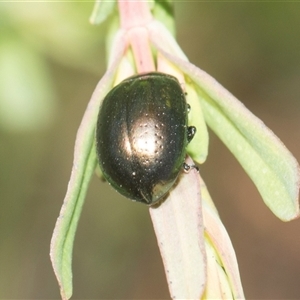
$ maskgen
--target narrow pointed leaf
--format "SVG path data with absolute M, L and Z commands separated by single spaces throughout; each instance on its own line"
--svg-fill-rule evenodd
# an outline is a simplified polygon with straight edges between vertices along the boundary
M 72 252 L 75 234 L 78 222 L 90 179 L 95 170 L 97 160 L 96 157 L 94 143 L 94 133 L 98 113 L 101 102 L 112 86 L 116 71 L 126 46 L 119 48 L 119 52 L 115 58 L 115 62 L 100 81 L 95 90 L 89 103 L 76 137 L 73 166 L 68 188 L 61 211 L 56 223 L 51 242 L 50 256 L 56 277 L 60 286 L 62 299 L 69 299 L 72 294 L 72 269 L 71 265 L 72 259 Z
M 176 187 L 170 193 L 169 197 L 158 207 L 150 208 L 150 213 L 157 238 L 164 265 L 170 292 L 172 299 L 200 299 L 204 291 L 206 280 L 206 256 L 204 246 L 204 230 L 202 220 L 202 210 L 201 205 L 199 173 L 193 169 L 187 174 L 183 173 Z M 192 164 L 191 159 L 187 163 Z
M 206 238 L 205 242 L 207 257 L 207 283 L 205 293 L 202 299 L 219 299 L 217 300 L 226 299 L 236 299 L 232 293 L 230 284 L 225 270 L 214 246 L 209 240 L 210 239 Z
M 72 268 L 71 270 L 72 258 L 73 244 L 78 222 L 81 212 L 90 179 L 94 171 L 96 164 L 96 157 L 95 152 L 91 147 L 89 155 L 87 156 L 82 165 L 72 171 L 72 176 L 69 185 L 67 194 L 53 233 L 51 244 L 50 256 L 56 276 L 60 286 L 62 299 L 69 299 L 72 294 Z
M 223 287 L 220 287 L 220 290 L 227 290 L 229 284 L 231 292 L 232 298 L 237 299 L 244 299 L 244 295 L 239 272 L 238 265 L 234 249 L 231 242 L 230 238 L 225 228 L 220 219 L 217 211 L 210 196 L 206 186 L 202 178 L 201 179 L 201 192 L 202 200 L 203 216 L 203 220 L 205 227 L 206 240 L 212 244 L 215 250 L 217 256 L 220 261 L 220 268 L 224 268 L 219 272 L 220 278 L 220 286 L 223 282 Z M 208 278 L 209 276 L 209 263 L 208 265 Z
M 239 161 L 258 189 L 265 203 L 277 217 L 284 221 L 288 221 L 299 216 L 299 205 L 298 201 L 300 174 L 299 173 L 299 166 L 296 160 L 279 139 L 271 130 L 266 127 L 264 123 L 251 113 L 246 107 L 209 75 L 195 66 L 187 62 L 167 53 L 157 45 L 155 47 L 176 65 L 182 69 L 198 86 L 198 93 L 200 97 L 205 118 L 207 123 L 225 144 Z

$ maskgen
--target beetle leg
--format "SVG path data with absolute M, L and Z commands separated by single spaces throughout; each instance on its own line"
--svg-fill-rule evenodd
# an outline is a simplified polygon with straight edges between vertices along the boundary
M 191 108 L 190 104 L 187 103 L 187 112 L 189 113 L 190 112 Z
M 189 126 L 187 129 L 187 139 L 188 143 L 191 141 L 196 133 L 196 127 L 194 126 Z
M 183 168 L 185 173 L 189 173 L 191 169 L 196 169 L 197 172 L 199 172 L 199 167 L 198 167 L 195 165 L 188 165 L 188 164 L 184 162 L 183 164 Z

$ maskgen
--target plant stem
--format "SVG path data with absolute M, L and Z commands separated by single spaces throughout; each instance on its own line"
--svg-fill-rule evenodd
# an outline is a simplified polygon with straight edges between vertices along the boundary
M 143 73 L 155 71 L 155 66 L 151 49 L 149 41 L 149 37 L 148 30 L 144 27 L 147 23 L 152 21 L 152 16 L 147 2 L 137 1 L 119 1 L 119 10 L 120 14 L 121 26 L 123 29 L 128 30 L 128 38 L 133 52 L 137 70 L 138 73 Z

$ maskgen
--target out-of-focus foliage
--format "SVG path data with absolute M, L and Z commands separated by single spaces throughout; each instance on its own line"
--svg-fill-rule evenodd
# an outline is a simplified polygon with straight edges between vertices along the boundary
M 57 94 L 53 85 L 50 65 L 51 61 L 71 67 L 99 74 L 99 69 L 105 65 L 105 56 L 97 52 L 97 48 L 103 43 L 105 26 L 97 27 L 89 25 L 88 19 L 93 3 L 81 2 L 37 2 L 0 3 L 0 24 L 1 28 L 0 45 L 0 125 L 9 130 L 18 131 L 40 129 L 49 124 L 55 119 L 55 114 L 59 113 L 57 105 Z

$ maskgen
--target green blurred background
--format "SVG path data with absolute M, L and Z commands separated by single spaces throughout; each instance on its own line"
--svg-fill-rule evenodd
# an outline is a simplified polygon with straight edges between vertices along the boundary
M 65 194 L 72 165 L 74 140 L 83 112 L 96 84 L 105 71 L 104 36 L 106 26 L 91 26 L 88 21 L 93 6 L 92 2 L 7 3 L 0 3 L 0 241 L 0 299 L 59 299 L 59 292 L 49 259 L 49 245 L 52 232 Z M 263 3 L 189 2 L 176 2 L 175 9 L 178 41 L 191 61 L 212 75 L 259 117 L 277 134 L 296 157 L 300 161 L 300 17 L 300 3 Z M 169 296 L 161 260 L 147 208 L 122 198 L 107 185 L 95 177 L 92 181 L 80 221 L 75 243 L 73 259 L 74 283 L 73 299 L 167 299 Z M 255 187 L 229 152 L 211 132 L 210 139 L 210 153 L 207 161 L 200 169 L 231 238 L 237 254 L 246 298 L 275 299 L 300 298 L 300 221 L 282 223 L 265 207 Z

